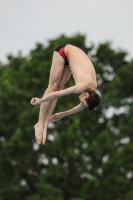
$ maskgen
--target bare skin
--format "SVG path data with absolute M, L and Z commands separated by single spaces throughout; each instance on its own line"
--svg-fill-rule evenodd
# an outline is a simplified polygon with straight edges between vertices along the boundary
M 49 81 L 48 87 L 44 94 L 42 98 L 33 97 L 30 103 L 33 105 L 41 104 L 38 122 L 35 126 L 35 134 L 36 140 L 38 144 L 44 144 L 46 139 L 47 127 L 49 121 L 56 121 L 68 115 L 76 113 L 84 109 L 87 105 L 86 106 L 86 102 L 84 99 L 90 95 L 85 91 L 88 89 L 92 90 L 96 90 L 97 86 L 95 69 L 94 68 L 91 62 L 85 53 L 80 49 L 72 45 L 69 44 L 65 46 L 65 54 L 68 60 L 69 64 L 69 66 L 64 66 L 64 60 L 60 55 L 58 52 L 54 52 Z M 52 115 L 53 112 L 57 102 L 57 99 L 62 96 L 68 95 L 73 93 L 77 93 L 81 94 L 79 97 L 80 103 L 79 105 L 75 107 L 68 111 L 59 113 Z M 75 85 L 66 89 L 63 89 L 65 84 L 69 79 L 71 75 L 73 76 L 75 83 Z
M 87 98 L 89 96 L 88 93 L 89 92 L 84 92 L 79 96 L 80 104 L 71 109 L 70 110 L 58 113 L 55 114 L 50 117 L 49 122 L 55 122 L 69 115 L 71 115 L 81 111 L 86 107 L 87 107 L 87 106 L 86 102 L 84 98 Z

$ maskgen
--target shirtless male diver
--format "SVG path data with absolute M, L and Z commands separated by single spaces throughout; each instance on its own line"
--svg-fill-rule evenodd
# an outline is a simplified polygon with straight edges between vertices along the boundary
M 47 130 L 47 126 L 49 121 L 55 122 L 66 116 L 76 113 L 82 110 L 86 107 L 91 111 L 95 109 L 100 103 L 100 97 L 95 91 L 97 87 L 96 75 L 95 70 L 93 65 L 86 54 L 82 50 L 75 46 L 69 44 L 65 45 L 61 45 L 56 48 L 53 54 L 52 64 L 50 74 L 48 86 L 42 98 L 33 97 L 30 103 L 33 105 L 41 104 L 40 109 L 38 123 L 34 126 L 35 130 L 35 136 L 37 144 L 44 144 L 46 139 Z M 58 113 L 53 115 L 52 114 L 56 105 L 58 98 L 62 96 L 68 95 L 73 93 L 78 94 L 78 93 L 82 94 L 79 96 L 80 104 L 75 107 L 67 111 Z M 69 79 L 72 74 L 76 85 L 63 90 L 64 86 Z

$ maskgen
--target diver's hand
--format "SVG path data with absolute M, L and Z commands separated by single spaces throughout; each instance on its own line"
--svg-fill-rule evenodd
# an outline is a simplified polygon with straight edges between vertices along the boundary
M 59 112 L 61 113 L 57 113 L 51 116 L 49 120 L 50 122 L 54 122 L 58 121 L 64 117 L 63 112 Z
M 37 105 L 42 103 L 42 99 L 41 98 L 33 97 L 30 102 L 31 105 Z

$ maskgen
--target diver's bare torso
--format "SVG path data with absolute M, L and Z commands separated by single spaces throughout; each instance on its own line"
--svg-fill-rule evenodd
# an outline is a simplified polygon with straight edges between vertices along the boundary
M 72 73 L 75 83 L 76 84 L 84 82 L 88 83 L 88 86 L 90 82 L 93 83 L 93 87 L 91 89 L 95 90 L 97 87 L 96 75 L 94 67 L 89 59 L 85 53 L 80 49 L 75 46 L 69 44 L 65 46 L 65 54 L 68 60 L 70 69 Z

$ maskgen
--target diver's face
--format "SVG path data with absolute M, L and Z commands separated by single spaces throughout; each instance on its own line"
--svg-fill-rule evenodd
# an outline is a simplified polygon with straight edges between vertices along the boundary
M 88 107 L 88 106 L 85 100 L 85 99 L 89 97 L 89 96 L 88 92 L 85 92 L 81 93 L 81 95 L 79 97 L 80 102 L 86 106 L 84 107 Z

